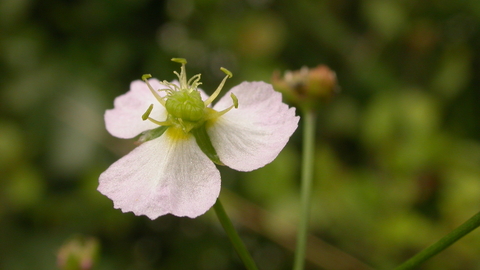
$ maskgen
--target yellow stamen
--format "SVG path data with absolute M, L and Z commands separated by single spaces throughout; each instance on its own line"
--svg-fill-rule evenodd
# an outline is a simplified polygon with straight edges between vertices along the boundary
M 157 100 L 164 106 L 165 106 L 165 102 L 163 98 L 155 91 L 149 83 L 147 79 L 151 78 L 153 76 L 150 74 L 146 74 L 142 76 L 142 80 L 146 83 L 148 87 Z
M 169 126 L 173 125 L 173 123 L 167 120 L 168 121 L 158 121 L 154 119 L 153 119 L 150 117 L 147 118 L 147 119 L 156 124 L 162 126 Z
M 223 68 L 219 68 L 226 74 L 226 76 L 222 81 L 218 87 L 215 91 L 208 99 L 204 101 L 205 106 L 207 106 L 212 103 L 219 94 L 221 91 L 226 81 L 226 79 L 230 78 L 233 76 L 231 72 L 226 69 L 222 67 Z
M 231 92 L 231 97 L 233 101 L 233 105 L 221 111 L 216 111 L 212 109 L 208 108 L 208 114 L 205 120 L 209 120 L 217 118 L 225 114 L 234 108 L 238 108 L 238 100 L 236 96 L 232 93 Z
M 154 119 L 150 117 L 151 112 L 153 109 L 154 104 L 151 104 L 146 111 L 142 116 L 143 121 L 148 120 L 158 125 L 163 126 L 169 126 L 173 124 L 172 122 L 168 120 L 166 121 L 159 121 Z
M 188 80 L 187 85 L 189 85 L 189 92 L 194 91 L 192 90 L 197 89 L 198 86 L 202 84 L 202 83 L 198 81 L 201 79 L 201 74 L 197 74 Z
M 181 64 L 181 71 L 179 75 L 178 72 L 174 71 L 174 74 L 176 74 L 180 81 L 180 88 L 183 88 L 188 86 L 186 78 L 187 78 L 186 73 L 185 66 L 187 63 L 187 61 L 185 59 L 181 58 L 172 58 L 171 61 L 176 62 Z

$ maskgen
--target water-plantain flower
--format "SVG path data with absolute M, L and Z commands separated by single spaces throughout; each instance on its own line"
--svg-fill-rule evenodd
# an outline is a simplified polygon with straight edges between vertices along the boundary
M 227 75 L 213 94 L 209 97 L 200 88 L 200 73 L 187 80 L 185 69 L 186 60 L 175 58 L 174 61 L 182 64 L 180 74 L 175 72 L 179 80 L 171 82 L 156 80 L 145 74 L 141 80 L 132 82 L 129 92 L 114 99 L 114 109 L 105 111 L 105 121 L 107 130 L 114 136 L 127 139 L 140 135 L 139 146 L 113 164 L 100 175 L 98 190 L 112 200 L 115 208 L 138 215 L 145 215 L 152 219 L 169 213 L 178 216 L 196 217 L 206 212 L 215 202 L 219 194 L 221 183 L 220 174 L 214 163 L 227 166 L 240 171 L 250 171 L 262 167 L 275 159 L 297 127 L 299 119 L 294 110 L 283 103 L 281 94 L 274 91 L 271 85 L 263 82 L 244 82 L 233 88 L 212 107 L 212 103 L 220 92 L 227 78 L 232 76 L 228 70 L 221 68 Z

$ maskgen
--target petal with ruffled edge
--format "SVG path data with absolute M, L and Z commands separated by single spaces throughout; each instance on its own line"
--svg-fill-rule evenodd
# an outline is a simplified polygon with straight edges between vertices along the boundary
M 136 80 L 131 83 L 129 91 L 123 95 L 117 97 L 114 101 L 114 108 L 106 111 L 104 118 L 105 118 L 106 128 L 110 134 L 116 137 L 126 139 L 132 138 L 144 131 L 159 127 L 150 121 L 143 121 L 142 116 L 151 104 L 155 104 L 150 116 L 154 119 L 161 121 L 166 121 L 166 110 L 156 99 L 149 89 L 146 83 L 140 80 Z M 149 82 L 154 90 L 167 88 L 156 79 L 150 79 Z M 159 91 L 160 96 L 164 96 L 165 92 L 163 91 Z
M 119 208 L 124 212 L 132 212 L 137 215 L 145 215 L 152 219 L 170 213 L 177 216 L 186 216 L 193 218 L 205 213 L 215 203 L 220 191 L 220 174 L 215 166 L 199 148 L 193 136 L 186 139 L 173 139 L 168 135 L 168 129 L 165 134 L 153 140 L 144 143 L 110 166 L 105 172 L 100 175 L 98 191 L 112 199 L 115 208 Z
M 220 111 L 232 105 L 230 93 L 234 93 L 238 100 L 238 108 L 229 111 L 209 124 L 207 131 L 221 161 L 227 166 L 240 171 L 250 171 L 262 167 L 274 160 L 286 144 L 298 125 L 299 117 L 295 115 L 295 108 L 290 108 L 282 102 L 282 97 L 280 93 L 275 91 L 271 85 L 263 82 L 244 82 L 229 91 L 212 109 Z

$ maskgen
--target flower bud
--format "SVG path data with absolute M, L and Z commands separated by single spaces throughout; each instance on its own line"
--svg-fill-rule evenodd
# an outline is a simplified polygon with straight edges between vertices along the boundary
M 87 238 L 83 237 L 75 237 L 67 242 L 62 246 L 58 252 L 57 257 L 57 265 L 60 269 L 65 270 L 88 270 L 92 269 L 99 250 L 99 245 L 97 240 L 91 237 Z
M 320 65 L 315 68 L 311 69 L 304 67 L 297 71 L 286 71 L 282 79 L 278 72 L 273 73 L 272 84 L 277 91 L 282 92 L 287 100 L 305 109 L 312 109 L 317 107 L 322 103 L 330 101 L 332 97 L 336 95 L 339 90 L 335 72 L 325 65 Z

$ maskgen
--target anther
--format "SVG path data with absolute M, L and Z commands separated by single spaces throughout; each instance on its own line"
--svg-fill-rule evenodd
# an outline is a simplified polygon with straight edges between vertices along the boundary
M 230 94 L 232 95 L 230 95 L 232 99 L 234 104 L 233 106 L 237 109 L 238 107 L 238 100 L 236 96 L 232 93 Z
M 142 120 L 144 121 L 148 119 L 153 108 L 153 104 L 151 104 L 148 108 L 146 112 L 142 115 Z
M 228 70 L 222 67 L 219 69 L 224 72 L 229 78 L 232 78 L 233 76 L 233 74 Z
M 187 64 L 187 63 L 186 59 L 182 58 L 172 58 L 171 61 L 182 64 Z
M 166 121 L 159 121 L 154 119 L 150 117 L 150 115 L 153 109 L 154 104 L 151 104 L 146 111 L 142 116 L 143 121 L 148 120 L 158 125 L 163 126 L 168 126 L 172 125 L 172 122 L 168 120 Z

